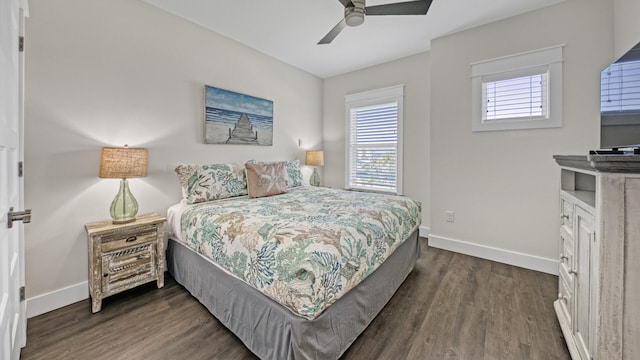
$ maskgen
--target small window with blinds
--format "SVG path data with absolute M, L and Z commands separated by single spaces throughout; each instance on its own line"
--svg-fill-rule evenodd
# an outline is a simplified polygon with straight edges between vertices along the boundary
M 506 121 L 522 119 L 527 119 L 531 120 L 540 119 L 547 119 L 548 111 L 547 107 L 548 81 L 547 69 L 545 67 L 544 72 L 529 75 L 514 77 L 498 80 L 490 80 L 482 83 L 483 99 L 483 121 Z
M 472 104 L 473 108 L 472 131 L 486 131 L 557 127 L 562 127 L 562 46 L 553 47 L 471 64 L 472 72 Z
M 601 112 L 606 115 L 616 115 L 635 114 L 640 113 L 640 60 L 615 63 L 611 65 L 601 73 Z
M 347 143 L 347 152 L 346 187 L 352 189 L 393 193 L 401 193 L 401 159 L 402 87 L 394 87 L 346 96 L 348 130 Z

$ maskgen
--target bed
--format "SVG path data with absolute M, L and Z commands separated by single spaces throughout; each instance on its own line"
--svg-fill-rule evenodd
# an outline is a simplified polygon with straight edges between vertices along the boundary
M 412 270 L 419 255 L 418 227 L 420 223 L 420 203 L 404 197 L 296 185 L 277 195 L 257 198 L 242 195 L 190 204 L 184 200 L 168 209 L 170 236 L 167 251 L 167 262 L 169 273 L 261 359 L 337 359 L 378 314 Z

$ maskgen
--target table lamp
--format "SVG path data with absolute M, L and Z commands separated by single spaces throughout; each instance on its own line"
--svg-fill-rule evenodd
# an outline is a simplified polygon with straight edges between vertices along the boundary
M 320 186 L 320 178 L 317 172 L 316 167 L 320 166 L 324 166 L 324 154 L 322 150 L 306 150 L 305 165 L 314 166 L 312 174 L 310 178 L 310 185 L 315 186 Z
M 99 175 L 100 178 L 118 178 L 122 179 L 118 193 L 111 204 L 110 213 L 114 224 L 121 224 L 135 221 L 135 216 L 138 211 L 138 204 L 135 198 L 129 189 L 127 178 L 146 177 L 148 169 L 148 150 L 144 148 L 130 148 L 126 145 L 123 147 L 102 147 Z

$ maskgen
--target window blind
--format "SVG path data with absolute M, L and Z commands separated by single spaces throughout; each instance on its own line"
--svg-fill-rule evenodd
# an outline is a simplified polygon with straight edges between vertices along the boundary
M 611 65 L 601 73 L 601 112 L 606 113 L 636 113 L 640 112 L 640 60 L 636 60 L 620 63 L 616 63 Z
M 483 114 L 483 120 L 496 121 L 503 120 L 547 118 L 547 72 L 505 79 L 500 80 L 483 82 L 482 86 Z
M 397 178 L 398 164 L 397 160 L 398 150 L 398 102 L 364 107 L 352 107 L 350 111 L 350 160 L 349 187 L 356 189 L 371 190 L 390 192 L 397 192 Z

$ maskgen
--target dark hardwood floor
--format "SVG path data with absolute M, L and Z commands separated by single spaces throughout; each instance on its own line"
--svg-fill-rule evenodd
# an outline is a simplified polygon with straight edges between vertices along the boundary
M 557 294 L 557 277 L 481 259 L 428 247 L 424 240 L 423 254 L 414 270 L 383 310 L 341 359 L 570 359 L 552 306 Z M 27 345 L 22 351 L 22 359 L 91 359 L 257 359 L 252 353 L 167 273 L 165 287 L 157 290 L 153 282 L 104 300 L 101 312 L 92 315 L 89 299 L 27 320 Z

